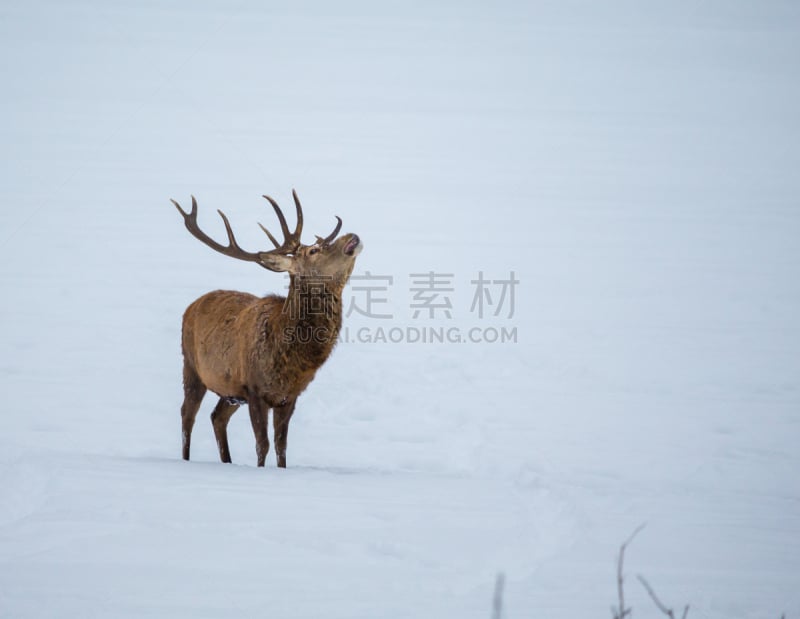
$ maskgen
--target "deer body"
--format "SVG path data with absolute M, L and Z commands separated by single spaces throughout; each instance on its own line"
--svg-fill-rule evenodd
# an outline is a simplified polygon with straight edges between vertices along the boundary
M 289 233 L 283 215 L 275 202 L 267 197 L 278 215 L 286 239 L 282 246 L 264 229 L 275 245 L 276 250 L 251 254 L 239 249 L 225 215 L 221 213 L 229 238 L 229 246 L 221 246 L 198 229 L 196 222 L 197 209 L 194 199 L 191 213 L 186 213 L 176 204 L 192 234 L 221 253 L 257 263 L 271 270 L 290 272 L 290 285 L 287 297 L 272 295 L 262 298 L 247 293 L 220 290 L 201 296 L 188 307 L 183 316 L 182 345 L 184 360 L 184 402 L 182 408 L 183 458 L 189 460 L 192 428 L 203 397 L 209 389 L 221 396 L 211 416 L 221 460 L 231 462 L 227 436 L 227 422 L 241 404 L 247 403 L 256 440 L 257 464 L 263 467 L 268 450 L 267 415 L 272 410 L 278 467 L 285 467 L 288 427 L 298 396 L 304 391 L 333 350 L 341 327 L 341 293 L 353 269 L 355 258 L 362 246 L 357 235 L 349 234 L 333 241 L 341 225 L 341 220 L 333 234 L 311 246 L 300 245 L 299 239 L 302 228 L 302 211 L 295 193 L 299 225 L 294 233 Z

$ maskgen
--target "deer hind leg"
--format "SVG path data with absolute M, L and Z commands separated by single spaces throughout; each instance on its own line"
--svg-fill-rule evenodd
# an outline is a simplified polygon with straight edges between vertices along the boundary
M 251 421 L 256 441 L 257 465 L 259 467 L 265 466 L 265 460 L 269 450 L 269 441 L 267 431 L 267 421 L 269 408 L 264 402 L 257 398 L 252 398 L 248 403 Z
M 296 399 L 282 406 L 275 407 L 273 410 L 273 416 L 274 436 L 277 464 L 279 468 L 286 468 L 286 454 L 288 434 L 289 422 L 295 408 Z
M 224 463 L 231 463 L 231 458 L 229 448 L 227 433 L 227 426 L 231 417 L 239 407 L 239 404 L 234 402 L 227 398 L 221 397 L 214 410 L 211 415 L 211 419 L 221 460 Z
M 206 386 L 202 382 L 194 369 L 184 362 L 183 378 L 184 390 L 184 401 L 181 408 L 182 428 L 182 456 L 184 460 L 190 460 L 190 455 L 191 435 L 196 416 L 203 398 L 207 390 Z

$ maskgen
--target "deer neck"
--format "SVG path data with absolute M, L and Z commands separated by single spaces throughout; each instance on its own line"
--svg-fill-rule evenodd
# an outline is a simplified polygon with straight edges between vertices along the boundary
M 291 275 L 289 290 L 283 310 L 288 327 L 285 333 L 290 334 L 286 341 L 289 347 L 307 367 L 318 367 L 326 360 L 336 343 L 342 324 L 342 304 L 341 295 L 343 286 L 332 278 L 325 276 L 303 276 Z

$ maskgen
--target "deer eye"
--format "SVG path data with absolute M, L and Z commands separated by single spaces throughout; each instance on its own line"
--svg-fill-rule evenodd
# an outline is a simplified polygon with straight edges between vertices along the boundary
M 311 247 L 309 251 L 309 255 L 313 255 L 319 252 L 321 250 L 317 247 Z

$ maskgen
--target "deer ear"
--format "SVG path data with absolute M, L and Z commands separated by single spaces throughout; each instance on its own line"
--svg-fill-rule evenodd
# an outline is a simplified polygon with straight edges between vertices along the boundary
M 294 262 L 292 257 L 265 252 L 259 254 L 258 263 L 263 267 L 272 271 L 279 272 L 291 272 Z

